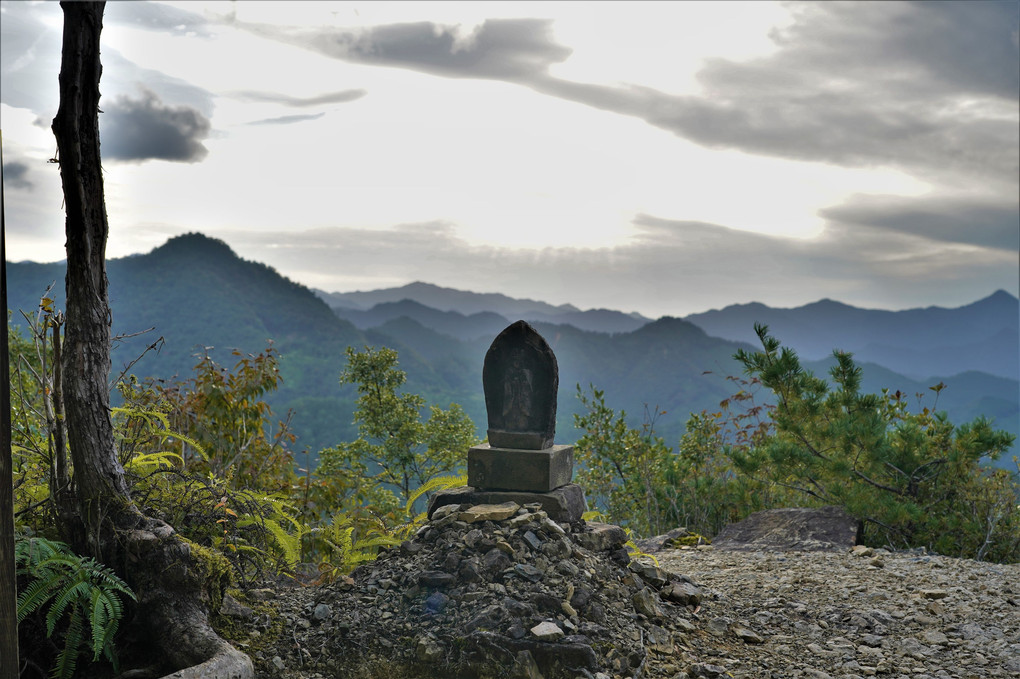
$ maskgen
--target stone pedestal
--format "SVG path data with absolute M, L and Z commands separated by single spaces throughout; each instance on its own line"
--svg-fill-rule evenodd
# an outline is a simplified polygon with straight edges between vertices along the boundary
M 559 523 L 572 523 L 580 519 L 587 510 L 586 500 L 582 488 L 576 484 L 570 483 L 548 492 L 500 491 L 483 490 L 468 486 L 438 492 L 430 500 L 427 513 L 430 518 L 437 509 L 443 506 L 453 504 L 463 505 L 500 504 L 507 502 L 514 502 L 520 505 L 539 503 L 551 519 Z
M 488 443 L 468 449 L 468 484 L 472 487 L 485 490 L 527 491 L 545 493 L 571 482 L 573 465 L 573 446 L 557 445 L 541 450 L 526 450 L 491 447 Z

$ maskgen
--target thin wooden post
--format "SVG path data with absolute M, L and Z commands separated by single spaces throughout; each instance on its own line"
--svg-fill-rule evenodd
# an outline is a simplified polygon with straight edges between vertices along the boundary
M 19 674 L 17 616 L 17 587 L 15 569 L 12 437 L 11 430 L 10 389 L 7 289 L 3 179 L 2 133 L 0 133 L 0 307 L 5 319 L 5 327 L 0 340 L 0 679 L 16 679 Z

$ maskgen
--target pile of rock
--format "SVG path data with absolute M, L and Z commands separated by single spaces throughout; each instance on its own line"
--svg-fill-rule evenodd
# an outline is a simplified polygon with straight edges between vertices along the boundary
M 629 560 L 625 532 L 617 526 L 580 522 L 558 524 L 537 504 L 506 503 L 498 505 L 444 505 L 413 538 L 330 586 L 309 590 L 310 598 L 281 600 L 281 613 L 289 629 L 269 666 L 282 676 L 358 676 L 531 679 L 641 677 L 651 654 L 673 654 L 678 637 L 695 629 L 692 619 L 703 594 L 688 578 Z

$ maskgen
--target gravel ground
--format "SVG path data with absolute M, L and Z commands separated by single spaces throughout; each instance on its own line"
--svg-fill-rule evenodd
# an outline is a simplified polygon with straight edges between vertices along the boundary
M 797 677 L 847 679 L 874 676 L 893 679 L 1020 677 L 1020 565 L 1000 565 L 912 552 L 891 552 L 860 547 L 851 552 L 731 552 L 702 547 L 662 551 L 657 556 L 660 568 L 688 576 L 708 592 L 698 613 L 698 630 L 681 641 L 680 658 L 663 658 L 657 669 L 667 677 L 673 664 L 679 677 Z
M 726 551 L 708 546 L 664 550 L 639 562 L 624 568 L 619 552 L 621 530 L 587 534 L 593 527 L 557 526 L 533 507 L 506 519 L 470 524 L 450 516 L 434 522 L 415 539 L 330 586 L 261 591 L 274 612 L 257 618 L 266 632 L 282 624 L 267 647 L 255 633 L 239 646 L 254 656 L 259 676 L 268 679 L 323 679 L 327 678 L 450 679 L 453 667 L 468 667 L 456 676 L 513 679 L 694 679 L 725 677 L 736 679 L 862 679 L 968 679 L 1020 676 L 1020 565 L 1001 565 L 912 552 L 892 552 L 860 546 L 848 551 Z M 250 610 L 236 614 L 250 630 L 255 620 Z

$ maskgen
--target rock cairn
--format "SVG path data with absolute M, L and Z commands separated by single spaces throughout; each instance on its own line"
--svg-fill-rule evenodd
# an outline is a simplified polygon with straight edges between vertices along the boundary
M 259 662 L 265 676 L 403 677 L 455 679 L 503 677 L 510 679 L 605 679 L 646 676 L 650 653 L 673 654 L 677 638 L 696 629 L 691 617 L 701 602 L 701 590 L 685 577 L 630 560 L 622 528 L 580 521 L 565 525 L 552 521 L 539 505 L 506 504 L 485 506 L 449 505 L 439 508 L 413 538 L 354 571 L 351 577 L 307 592 L 307 596 L 281 599 L 280 607 L 286 630 L 270 663 Z

